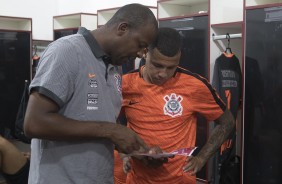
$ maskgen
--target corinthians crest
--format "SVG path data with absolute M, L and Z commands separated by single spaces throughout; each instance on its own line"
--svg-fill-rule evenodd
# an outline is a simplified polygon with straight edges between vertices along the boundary
M 172 93 L 169 97 L 167 94 L 164 98 L 165 102 L 166 102 L 163 109 L 164 109 L 164 114 L 173 117 L 177 116 L 182 115 L 183 108 L 181 104 L 181 102 L 183 99 L 183 97 L 179 95 L 178 97 L 175 93 Z

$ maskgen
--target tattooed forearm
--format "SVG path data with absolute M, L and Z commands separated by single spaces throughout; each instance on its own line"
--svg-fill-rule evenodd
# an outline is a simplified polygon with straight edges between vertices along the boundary
M 235 126 L 235 122 L 233 117 L 230 111 L 228 110 L 226 110 L 222 116 L 214 122 L 218 124 L 213 130 L 211 135 L 209 139 L 202 149 L 201 150 L 198 155 L 198 157 L 206 161 L 213 155 L 227 138 L 234 128 Z

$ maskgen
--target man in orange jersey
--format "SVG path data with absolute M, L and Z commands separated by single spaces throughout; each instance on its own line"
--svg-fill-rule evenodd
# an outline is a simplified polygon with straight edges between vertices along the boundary
M 203 167 L 211 156 L 215 153 L 231 132 L 235 125 L 234 119 L 232 115 L 215 91 L 206 79 L 185 69 L 178 67 L 181 54 L 181 38 L 179 34 L 175 29 L 169 28 L 159 28 L 157 40 L 149 48 L 145 65 L 136 70 L 124 75 L 122 81 L 123 107 L 127 120 L 127 126 L 137 133 L 146 143 L 149 146 L 158 145 L 163 152 L 170 152 L 180 148 L 195 147 L 197 119 L 195 114 L 200 113 L 209 121 L 214 121 L 217 125 L 213 130 L 207 142 L 201 149 L 197 155 L 193 157 L 177 156 L 173 158 L 169 159 L 167 163 L 160 164 L 163 160 L 158 160 L 146 157 L 147 163 L 153 161 L 154 163 L 159 162 L 158 167 L 150 167 L 152 164 L 145 164 L 141 161 L 132 157 L 132 159 L 125 158 L 123 163 L 125 172 L 128 172 L 126 183 L 131 184 L 196 184 L 195 174 Z

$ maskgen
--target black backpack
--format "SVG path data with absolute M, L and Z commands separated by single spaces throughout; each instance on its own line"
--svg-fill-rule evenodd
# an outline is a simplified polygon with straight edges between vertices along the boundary
M 23 93 L 20 104 L 18 110 L 15 123 L 15 137 L 21 141 L 25 143 L 31 144 L 31 139 L 25 136 L 23 127 L 25 115 L 26 110 L 29 97 L 29 81 L 27 80 L 25 80 L 25 84 Z
M 219 184 L 240 184 L 240 157 L 234 153 L 235 151 L 235 146 L 234 143 L 229 151 L 228 155 L 222 163 L 220 169 L 220 175 Z
M 223 163 L 221 167 L 220 179 L 219 183 L 222 184 L 240 184 L 240 157 L 237 155 L 233 155 L 232 157 L 224 162 Z

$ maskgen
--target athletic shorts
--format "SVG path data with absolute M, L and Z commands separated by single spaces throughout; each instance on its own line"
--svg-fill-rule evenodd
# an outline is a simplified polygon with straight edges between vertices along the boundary
M 2 173 L 3 176 L 8 184 L 28 184 L 28 180 L 30 164 L 29 158 L 26 163 L 17 173 L 13 174 L 8 174 Z

